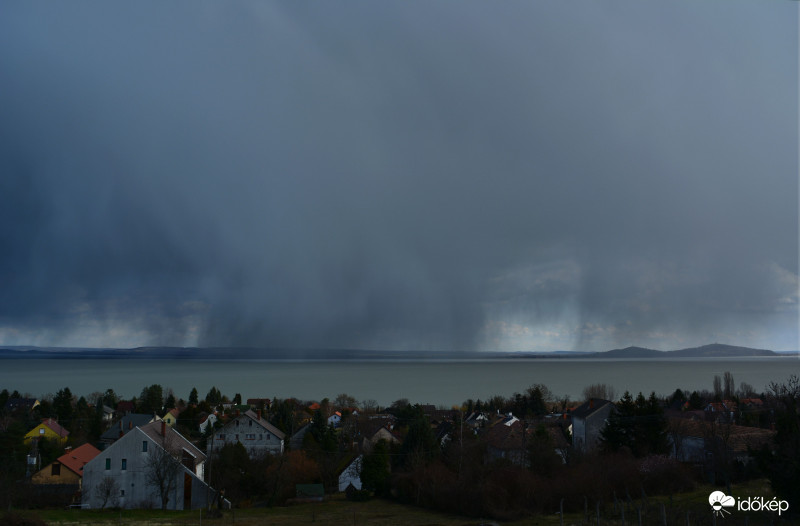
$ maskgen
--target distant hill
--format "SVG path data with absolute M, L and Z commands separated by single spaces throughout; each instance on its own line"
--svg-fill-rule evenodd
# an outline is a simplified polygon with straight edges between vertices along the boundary
M 770 350 L 758 349 L 715 343 L 698 347 L 669 351 L 670 357 L 718 357 L 757 356 L 778 356 L 778 354 Z
M 664 357 L 665 353 L 662 351 L 646 348 L 630 346 L 622 349 L 614 349 L 609 351 L 596 353 L 602 357 L 613 358 L 653 358 Z
M 616 349 L 604 352 L 595 353 L 595 356 L 605 358 L 686 358 L 709 357 L 734 357 L 757 356 L 779 356 L 779 354 L 770 350 L 758 349 L 714 343 L 702 346 L 669 351 L 662 351 L 646 348 L 632 346 L 622 349 Z
M 129 349 L 41 347 L 29 346 L 0 346 L 0 358 L 97 359 L 182 359 L 205 360 L 288 360 L 292 361 L 323 360 L 357 361 L 361 360 L 418 361 L 430 360 L 521 359 L 538 358 L 542 359 L 615 358 L 619 359 L 662 358 L 676 359 L 706 357 L 787 356 L 793 353 L 779 354 L 769 350 L 749 348 L 715 343 L 699 347 L 665 351 L 633 346 L 601 352 L 470 352 L 450 351 L 434 352 L 409 350 L 398 351 L 336 349 L 226 348 L 142 347 Z

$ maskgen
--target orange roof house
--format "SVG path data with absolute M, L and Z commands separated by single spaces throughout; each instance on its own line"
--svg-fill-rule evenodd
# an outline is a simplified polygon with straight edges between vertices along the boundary
M 77 448 L 69 450 L 55 461 L 33 475 L 30 481 L 34 484 L 74 484 L 81 485 L 83 474 L 83 466 L 100 453 L 100 451 L 89 443 L 81 445 Z

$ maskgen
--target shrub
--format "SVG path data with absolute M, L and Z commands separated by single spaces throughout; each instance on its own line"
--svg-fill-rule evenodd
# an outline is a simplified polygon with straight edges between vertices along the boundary
M 0 519 L 0 523 L 4 526 L 46 526 L 45 522 L 37 516 L 33 515 L 29 516 L 24 516 L 18 513 L 8 511 Z

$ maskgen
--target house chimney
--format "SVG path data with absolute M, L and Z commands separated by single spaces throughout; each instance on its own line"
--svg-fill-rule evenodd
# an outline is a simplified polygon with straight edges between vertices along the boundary
M 133 420 L 129 421 L 128 425 L 128 429 L 131 430 L 132 428 L 132 421 Z
M 261 414 L 262 416 L 261 409 L 258 409 L 257 414 L 259 422 L 262 419 Z
M 589 404 L 589 408 L 594 408 L 594 399 L 590 399 Z
M 166 424 L 163 420 L 161 423 L 161 433 L 164 438 L 166 435 Z
M 119 434 L 119 436 L 120 438 L 124 436 L 124 433 L 122 429 L 120 429 Z

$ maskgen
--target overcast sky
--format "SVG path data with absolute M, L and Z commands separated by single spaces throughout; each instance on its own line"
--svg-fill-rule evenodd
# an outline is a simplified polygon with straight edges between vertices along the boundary
M 3 2 L 0 6 L 0 345 L 133 347 L 143 345 L 309 347 L 439 350 L 601 350 L 636 344 L 665 350 L 717 342 L 781 350 L 798 349 L 798 2 L 788 1 L 531 1 L 521 2 Z

